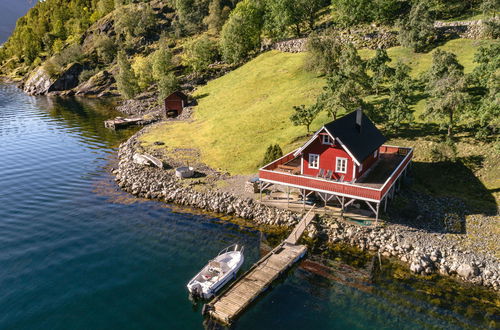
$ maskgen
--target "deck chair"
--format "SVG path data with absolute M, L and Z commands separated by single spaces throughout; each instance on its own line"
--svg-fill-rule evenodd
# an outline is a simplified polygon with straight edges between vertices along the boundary
M 324 178 L 328 180 L 330 180 L 332 178 L 333 172 L 332 170 L 328 170 L 325 175 Z
M 317 177 L 322 178 L 324 176 L 325 172 L 325 171 L 324 169 L 320 169 L 317 175 Z
M 339 179 L 339 182 L 344 182 L 344 175 L 341 175 Z

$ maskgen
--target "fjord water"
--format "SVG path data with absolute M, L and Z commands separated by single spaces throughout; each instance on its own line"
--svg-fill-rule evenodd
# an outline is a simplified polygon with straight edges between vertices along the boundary
M 162 202 L 140 201 L 118 191 L 112 181 L 109 171 L 118 144 L 131 135 L 131 131 L 113 132 L 103 128 L 103 120 L 116 115 L 107 102 L 58 98 L 28 97 L 12 85 L 0 85 L 0 329 L 203 329 L 200 305 L 192 306 L 184 285 L 210 257 L 229 244 L 238 242 L 246 246 L 246 268 L 259 257 L 259 232 L 207 215 L 177 211 Z M 409 329 L 426 327 L 453 328 L 464 325 L 474 327 L 474 322 L 448 311 L 408 298 L 405 305 L 390 296 L 405 297 L 405 288 L 382 295 L 318 275 L 299 267 L 249 309 L 236 323 L 236 329 L 329 329 L 362 328 Z

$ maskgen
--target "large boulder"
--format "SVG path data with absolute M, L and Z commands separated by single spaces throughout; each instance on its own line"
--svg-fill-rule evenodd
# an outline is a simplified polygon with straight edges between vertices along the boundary
M 23 91 L 30 95 L 42 95 L 50 93 L 57 93 L 69 90 L 77 86 L 80 73 L 85 69 L 84 65 L 77 63 L 72 63 L 67 66 L 58 77 L 51 77 L 42 66 L 34 70 L 23 85 Z
M 74 90 L 76 95 L 84 95 L 107 96 L 115 96 L 119 95 L 116 89 L 115 84 L 115 80 L 113 76 L 110 72 L 106 71 L 101 71 L 94 75 L 88 80 L 84 82 L 77 86 Z
M 474 276 L 477 276 L 479 271 L 478 270 L 475 266 L 470 264 L 464 263 L 459 266 L 456 271 L 458 275 L 464 278 L 465 279 L 469 279 Z
M 43 67 L 39 67 L 30 75 L 24 84 L 23 88 L 24 92 L 30 95 L 39 95 L 46 94 L 49 90 L 52 85 L 54 80 L 50 76 Z

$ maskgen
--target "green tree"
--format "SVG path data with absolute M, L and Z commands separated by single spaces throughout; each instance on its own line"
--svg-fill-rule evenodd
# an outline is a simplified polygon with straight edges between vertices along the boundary
M 221 0 L 211 0 L 208 8 L 209 12 L 207 16 L 203 19 L 203 23 L 208 26 L 207 27 L 208 32 L 214 35 L 218 35 L 221 30 L 224 23 L 227 19 L 229 15 L 230 8 L 226 6 L 222 8 Z
M 183 60 L 184 64 L 190 68 L 192 72 L 199 73 L 207 69 L 209 65 L 217 59 L 218 55 L 218 46 L 216 41 L 212 40 L 206 36 L 202 36 L 187 43 L 184 48 L 183 56 Z
M 121 94 L 126 98 L 133 98 L 139 91 L 139 87 L 137 83 L 137 79 L 127 58 L 125 53 L 121 50 L 118 54 L 118 64 L 119 70 L 115 77 L 118 89 Z
M 413 111 L 411 108 L 412 103 L 411 98 L 413 94 L 414 85 L 412 80 L 409 75 L 410 67 L 400 62 L 398 62 L 395 67 L 394 74 L 391 79 L 389 89 L 389 98 L 383 105 L 384 122 L 392 129 L 397 132 L 403 122 L 411 122 L 413 119 Z
M 176 12 L 176 24 L 178 24 L 179 28 L 181 34 L 186 34 L 190 35 L 201 31 L 203 27 L 203 20 L 209 13 L 209 0 L 175 0 L 174 4 Z
M 159 104 L 163 104 L 163 100 L 172 93 L 179 89 L 179 83 L 177 78 L 173 72 L 170 72 L 160 78 L 157 83 L 158 87 L 158 102 Z
M 408 16 L 400 21 L 398 25 L 400 29 L 399 36 L 399 40 L 403 46 L 411 48 L 416 52 L 422 52 L 427 51 L 436 40 L 434 25 L 434 21 L 429 10 L 428 5 L 426 1 L 419 1 L 414 3 Z
M 366 105 L 362 98 L 370 91 L 370 79 L 366 73 L 366 63 L 362 60 L 354 46 L 351 44 L 341 44 L 339 52 L 340 54 L 335 61 L 336 63 L 327 77 L 327 82 L 323 89 L 323 91 L 318 97 L 316 102 L 317 106 L 320 110 L 325 110 L 331 115 L 334 121 L 341 112 L 350 112 L 355 110 L 360 107 L 366 109 Z
M 141 3 L 127 6 L 122 6 L 117 9 L 115 24 L 115 30 L 120 38 L 124 39 L 126 47 L 134 47 L 135 43 L 134 39 L 138 37 L 147 37 L 157 24 L 154 11 L 148 3 Z
M 330 36 L 320 36 L 314 33 L 309 36 L 307 43 L 307 49 L 310 55 L 306 57 L 305 66 L 308 71 L 315 71 L 322 74 L 329 74 L 338 71 L 340 67 L 340 57 L 342 52 L 343 46 L 340 40 L 336 35 Z
M 231 13 L 229 18 L 222 28 L 220 45 L 223 57 L 227 62 L 234 63 L 238 62 L 245 58 L 249 53 L 260 47 L 262 27 L 264 22 L 262 5 L 258 1 L 250 0 L 242 0 Z
M 447 120 L 447 124 L 448 136 L 452 136 L 454 126 L 458 118 L 466 112 L 469 101 L 469 96 L 467 92 L 467 84 L 464 76 L 463 67 L 458 61 L 455 54 L 438 49 L 433 55 L 433 61 L 430 70 L 427 75 L 428 81 L 426 89 L 430 96 L 427 103 L 423 116 L 429 119 Z
M 474 56 L 474 62 L 478 63 L 471 75 L 471 79 L 474 84 L 482 90 L 481 94 L 468 119 L 470 123 L 477 124 L 481 127 L 477 135 L 484 137 L 490 132 L 498 132 L 500 128 L 500 44 L 496 43 L 486 47 L 480 47 Z
M 374 3 L 372 0 L 333 0 L 332 3 L 333 14 L 336 20 L 343 26 L 347 27 L 362 23 L 367 23 L 373 21 Z
M 315 19 L 318 11 L 328 3 L 324 0 L 268 0 L 266 3 L 266 17 L 265 28 L 269 35 L 276 39 L 283 38 L 289 35 L 288 29 L 291 29 L 296 37 L 302 36 L 305 23 L 312 30 L 314 26 Z
M 154 52 L 151 56 L 152 68 L 152 75 L 155 80 L 158 81 L 163 77 L 170 73 L 173 68 L 173 62 L 172 64 L 173 57 L 172 52 L 168 48 L 168 47 L 164 45 L 160 45 L 160 48 Z
M 368 60 L 367 64 L 367 68 L 371 70 L 373 74 L 372 77 L 372 87 L 377 95 L 379 94 L 379 90 L 382 85 L 390 79 L 393 74 L 394 70 L 386 64 L 392 60 L 388 55 L 386 50 L 378 48 L 376 52 L 375 56 L 369 60 Z
M 275 144 L 273 145 L 269 145 L 264 155 L 263 161 L 262 162 L 262 166 L 266 165 L 283 156 L 283 152 L 279 144 Z
M 101 34 L 96 37 L 95 44 L 94 42 L 96 52 L 99 59 L 102 63 L 107 64 L 111 63 L 114 59 L 116 55 L 117 49 L 114 39 L 105 34 Z
M 485 16 L 494 17 L 496 17 L 497 13 L 500 9 L 500 0 L 483 0 L 480 6 L 480 10 L 482 11 Z
M 310 131 L 310 126 L 313 121 L 316 117 L 319 111 L 319 107 L 316 104 L 309 106 L 302 105 L 293 107 L 294 113 L 289 117 L 294 126 L 306 126 L 307 132 L 308 134 Z
M 145 57 L 140 55 L 135 57 L 132 66 L 132 68 L 137 79 L 137 83 L 141 91 L 146 89 L 154 83 L 152 71 L 152 65 L 149 57 Z

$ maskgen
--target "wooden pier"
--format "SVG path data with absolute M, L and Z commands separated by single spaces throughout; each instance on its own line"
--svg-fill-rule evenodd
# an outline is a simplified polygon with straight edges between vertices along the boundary
M 296 245 L 298 240 L 315 216 L 314 212 L 309 211 L 294 229 L 289 237 L 256 263 L 239 279 L 233 283 L 220 295 L 212 300 L 204 308 L 204 312 L 221 323 L 229 325 L 245 308 L 263 292 L 284 272 L 305 255 L 307 248 L 305 245 Z

